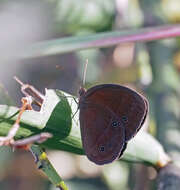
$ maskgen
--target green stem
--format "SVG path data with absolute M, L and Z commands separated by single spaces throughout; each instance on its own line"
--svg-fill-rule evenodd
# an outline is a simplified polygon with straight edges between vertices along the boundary
M 40 169 L 46 174 L 48 178 L 52 183 L 53 184 L 58 188 L 61 190 L 68 190 L 68 189 L 66 185 L 62 179 L 58 174 L 57 172 L 52 165 L 48 159 L 46 154 L 39 146 L 33 145 L 31 147 L 31 151 L 33 154 L 35 158 L 35 160 L 39 169 Z
M 43 56 L 66 53 L 74 51 L 82 50 L 90 48 L 106 47 L 116 45 L 120 43 L 131 42 L 149 41 L 173 37 L 180 36 L 180 25 L 171 25 L 173 26 L 164 25 L 166 26 L 150 27 L 138 29 L 131 29 L 127 30 L 110 32 L 94 34 L 94 35 L 85 36 L 67 37 L 59 39 L 51 40 L 37 43 L 24 50 L 23 51 L 19 56 L 21 58 L 30 58 L 42 56 Z

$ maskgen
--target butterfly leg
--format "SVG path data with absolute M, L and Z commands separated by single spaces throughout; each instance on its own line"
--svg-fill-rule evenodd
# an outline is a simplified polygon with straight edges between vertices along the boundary
M 79 108 L 79 105 L 74 113 L 73 113 L 72 118 L 72 120 L 77 113 Z M 78 106 L 78 103 L 75 97 L 73 97 L 75 103 L 76 101 L 77 104 Z

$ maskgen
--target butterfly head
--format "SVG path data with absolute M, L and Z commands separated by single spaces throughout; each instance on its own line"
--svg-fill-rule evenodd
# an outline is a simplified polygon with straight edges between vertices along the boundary
M 86 93 L 86 89 L 82 87 L 80 87 L 79 92 L 79 97 L 81 97 Z

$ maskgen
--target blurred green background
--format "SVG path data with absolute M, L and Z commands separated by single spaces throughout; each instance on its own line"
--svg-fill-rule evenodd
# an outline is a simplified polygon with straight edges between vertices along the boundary
M 1 86 L 8 92 L 11 102 L 6 96 L 6 103 L 4 97 L 0 97 L 0 104 L 14 103 L 19 106 L 22 95 L 19 89 L 19 85 L 13 80 L 13 75 L 17 76 L 26 83 L 30 83 L 43 93 L 45 88 L 61 89 L 76 96 L 82 80 L 83 66 L 87 57 L 89 61 L 87 72 L 86 83 L 87 88 L 97 84 L 108 83 L 113 83 L 129 85 L 145 95 L 148 99 L 150 103 L 150 112 L 146 123 L 142 130 L 148 131 L 159 140 L 167 152 L 173 159 L 176 164 L 180 165 L 179 161 L 180 155 L 180 132 L 179 128 L 180 110 L 180 79 L 179 75 L 180 69 L 180 38 L 169 39 L 146 43 L 127 43 L 108 48 L 93 49 L 58 55 L 27 59 L 17 59 L 16 52 L 36 42 L 63 37 L 83 35 L 109 31 L 167 24 L 180 23 L 180 5 L 179 0 L 130 0 L 94 0 L 88 1 L 80 0 L 76 1 L 72 0 L 17 0 L 19 1 L 1 0 L 0 5 L 0 79 Z M 60 175 L 65 181 L 70 190 L 79 190 L 83 189 L 90 190 L 132 190 L 152 190 L 157 189 L 155 182 L 157 173 L 153 168 L 138 164 L 130 164 L 120 161 L 101 167 L 89 162 L 85 156 L 79 156 L 72 154 L 59 151 L 49 151 L 48 155 L 53 164 L 58 171 Z M 9 148 L 0 147 L 0 189 L 7 190 L 14 189 L 18 190 L 43 189 L 51 190 L 55 189 L 41 172 L 36 167 L 32 155 L 29 153 L 18 150 L 14 152 Z

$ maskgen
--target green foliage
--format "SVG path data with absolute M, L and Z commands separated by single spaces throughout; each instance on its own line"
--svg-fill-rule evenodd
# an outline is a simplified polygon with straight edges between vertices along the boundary
M 76 34 L 78 33 L 82 33 L 82 31 L 89 32 L 98 32 L 102 31 L 111 30 L 114 21 L 113 21 L 115 14 L 115 3 L 110 0 L 97 0 L 87 1 L 81 0 L 77 2 L 78 1 L 68 0 L 57 0 L 56 3 L 56 25 L 59 31 L 62 31 L 66 33 Z
M 17 139 L 23 138 L 43 132 L 49 132 L 54 136 L 40 145 L 52 149 L 64 150 L 66 151 L 78 154 L 84 154 L 82 147 L 78 114 L 78 112 L 75 114 L 78 108 L 77 105 L 77 99 L 75 102 L 75 97 L 71 96 L 64 92 L 57 90 L 46 90 L 45 99 L 40 112 L 32 111 L 26 111 L 21 119 L 21 127 L 15 137 Z M 127 149 L 124 154 L 123 159 L 129 162 L 139 162 L 154 166 L 155 167 L 159 167 L 163 162 L 167 162 L 168 157 L 159 143 L 152 137 L 146 133 L 139 133 L 134 139 L 129 142 Z M 9 129 L 12 125 L 16 118 L 11 116 L 16 115 L 18 108 L 4 106 L 0 106 L 0 116 L 6 118 L 3 122 L 0 122 L 0 135 L 6 135 Z M 146 143 L 148 147 L 150 143 L 149 149 L 146 148 Z M 75 116 L 72 118 L 73 114 Z

